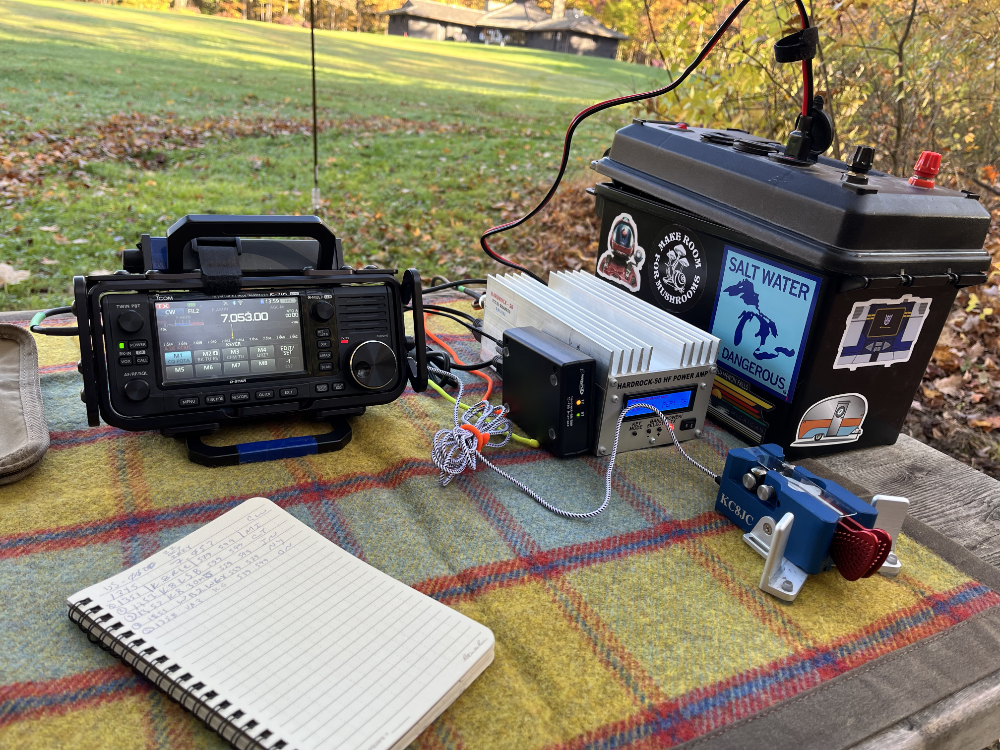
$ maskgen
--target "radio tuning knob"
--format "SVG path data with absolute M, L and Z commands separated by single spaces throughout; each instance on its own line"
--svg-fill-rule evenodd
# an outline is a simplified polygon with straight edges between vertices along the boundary
M 379 341 L 371 340 L 359 344 L 352 352 L 349 359 L 349 370 L 353 379 L 361 386 L 368 389 L 379 389 L 389 386 L 395 381 L 397 374 L 397 361 L 395 353 L 389 346 Z
M 147 381 L 139 379 L 132 379 L 127 382 L 124 387 L 124 392 L 127 398 L 133 401 L 139 402 L 144 400 L 149 396 L 150 388 Z
M 133 310 L 128 310 L 121 313 L 117 318 L 117 323 L 120 328 L 127 333 L 136 333 L 142 329 L 144 325 L 143 317 Z
M 320 301 L 313 306 L 312 310 L 312 314 L 315 319 L 321 322 L 325 322 L 333 318 L 335 311 L 333 305 L 324 301 Z

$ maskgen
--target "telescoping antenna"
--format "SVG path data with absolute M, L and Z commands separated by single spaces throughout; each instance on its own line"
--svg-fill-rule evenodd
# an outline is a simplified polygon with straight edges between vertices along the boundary
M 310 0 L 310 32 L 312 87 L 312 130 L 313 152 L 313 187 L 311 192 L 312 212 L 317 213 L 320 206 L 320 190 L 318 180 L 318 136 L 317 111 L 316 66 L 314 29 L 315 23 L 314 6 L 316 0 Z

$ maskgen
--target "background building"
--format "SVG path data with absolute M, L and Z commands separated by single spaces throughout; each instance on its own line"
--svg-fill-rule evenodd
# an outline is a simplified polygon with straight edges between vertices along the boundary
M 478 10 L 448 5 L 430 0 L 408 0 L 402 7 L 385 13 L 389 18 L 387 33 L 441 41 L 446 40 L 528 47 L 579 55 L 596 56 L 615 59 L 619 42 L 628 38 L 625 34 L 605 27 L 595 19 L 577 10 L 565 11 L 565 0 L 554 1 L 551 16 L 531 0 L 519 0 L 494 8 L 491 0 L 486 0 L 486 10 Z
M 477 20 L 483 15 L 483 11 L 448 5 L 430 0 L 408 0 L 403 6 L 385 13 L 388 18 L 388 34 L 443 41 L 475 41 L 478 33 L 475 27 Z

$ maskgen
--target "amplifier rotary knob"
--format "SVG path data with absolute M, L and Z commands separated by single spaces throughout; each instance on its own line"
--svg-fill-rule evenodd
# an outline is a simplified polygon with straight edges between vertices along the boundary
M 117 318 L 117 323 L 120 328 L 127 333 L 137 333 L 143 328 L 144 324 L 142 316 L 134 310 L 128 310 L 121 313 Z
M 352 352 L 349 359 L 349 369 L 352 377 L 360 386 L 370 389 L 379 389 L 387 387 L 395 381 L 397 374 L 397 362 L 396 355 L 390 347 L 382 342 L 371 340 L 359 344 Z

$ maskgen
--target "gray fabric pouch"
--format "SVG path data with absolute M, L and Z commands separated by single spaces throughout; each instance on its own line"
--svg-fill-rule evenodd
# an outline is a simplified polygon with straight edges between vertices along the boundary
M 37 350 L 33 336 L 24 329 L 10 324 L 0 323 L 0 485 L 16 482 L 35 469 L 49 447 L 49 434 L 43 410 L 40 386 Z

